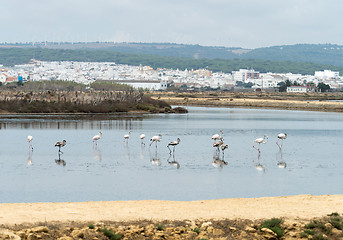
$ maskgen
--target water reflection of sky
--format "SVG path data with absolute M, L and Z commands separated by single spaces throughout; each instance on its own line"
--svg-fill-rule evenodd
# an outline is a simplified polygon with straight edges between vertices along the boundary
M 55 118 L 44 118 L 47 116 L 44 115 L 39 118 L 35 117 L 30 119 L 31 116 L 27 116 L 28 118 L 16 118 L 0 117 L 0 129 L 14 129 L 18 128 L 25 129 L 131 129 L 133 122 L 138 123 L 143 121 L 143 117 L 139 117 L 131 116 L 133 117 L 123 116 L 117 116 L 113 119 L 99 119 L 95 118 L 90 120 L 84 117 L 77 119 L 74 117 L 69 117 L 67 116 L 60 120 L 57 115 Z
M 137 116 L 131 115 L 115 115 L 108 118 L 102 116 L 92 117 L 86 116 L 76 119 L 72 116 L 43 118 L 28 116 L 0 116 L 0 202 L 76 201 L 109 200 L 159 199 L 174 200 L 192 200 L 237 197 L 253 197 L 307 194 L 342 194 L 340 183 L 343 177 L 343 171 L 341 137 L 343 133 L 343 114 L 335 113 L 227 108 L 189 108 L 190 114 L 164 114 Z M 216 153 L 211 138 L 221 128 L 224 133 L 224 140 L 229 146 L 224 155 Z M 252 148 L 254 138 L 263 137 L 264 133 L 269 136 L 267 144 L 261 145 L 260 160 L 256 149 Z M 276 135 L 281 132 L 287 132 L 288 136 L 284 143 L 282 156 L 276 144 Z M 167 144 L 171 141 L 175 141 L 178 137 L 182 140 L 175 150 L 175 155 L 170 156 Z M 164 136 L 160 142 L 149 147 L 149 138 L 160 133 Z M 58 155 L 58 149 L 54 147 L 55 143 L 67 139 L 67 145 L 61 149 L 64 153 Z M 103 134 L 96 147 L 90 139 L 101 130 Z M 29 151 L 26 135 L 33 135 L 33 152 Z M 140 133 L 146 133 L 145 145 L 141 144 Z M 123 137 L 131 129 L 129 142 L 125 143 Z

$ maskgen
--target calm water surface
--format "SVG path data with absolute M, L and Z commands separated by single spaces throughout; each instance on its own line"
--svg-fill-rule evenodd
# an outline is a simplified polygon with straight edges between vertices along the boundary
M 41 118 L 36 119 L 0 117 L 0 202 L 46 202 L 155 199 L 162 200 L 191 200 L 246 197 L 281 196 L 304 194 L 343 194 L 343 161 L 342 157 L 343 113 L 333 113 L 249 109 L 207 108 L 189 108 L 189 114 L 175 115 L 146 115 L 142 117 L 121 116 L 100 120 L 76 120 L 68 118 L 62 120 Z M 224 158 L 228 165 L 221 167 L 214 166 L 214 151 L 212 137 L 219 129 L 223 129 L 225 142 L 229 145 Z M 253 140 L 266 134 L 269 136 L 267 144 L 261 145 L 261 156 L 259 162 L 257 152 L 253 147 Z M 288 136 L 284 143 L 282 159 L 279 149 L 276 144 L 276 135 L 281 132 L 286 132 Z M 174 156 L 170 156 L 167 144 L 179 137 L 182 141 L 176 148 Z M 149 138 L 160 133 L 164 136 L 156 149 L 154 144 L 149 149 Z M 67 145 L 62 149 L 64 153 L 59 156 L 55 142 L 67 139 Z M 102 130 L 103 135 L 97 147 L 93 146 L 92 137 Z M 29 151 L 26 139 L 27 135 L 33 135 L 33 152 Z M 123 142 L 122 136 L 132 130 L 128 144 Z M 141 133 L 146 133 L 145 146 L 141 145 L 139 137 Z M 286 164 L 286 168 L 279 168 L 278 163 L 282 161 Z M 167 162 L 178 162 L 180 168 Z

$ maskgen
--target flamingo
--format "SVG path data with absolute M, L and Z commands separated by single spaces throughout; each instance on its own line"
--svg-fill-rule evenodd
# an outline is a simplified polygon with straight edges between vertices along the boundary
M 55 145 L 55 147 L 59 147 L 59 152 L 63 153 L 61 151 L 61 147 L 64 147 L 66 144 L 66 140 L 61 141 L 63 142 L 57 142 Z
M 170 152 L 171 155 L 171 151 L 169 147 L 169 146 L 173 146 L 174 147 L 173 150 L 173 155 L 175 152 L 175 146 L 179 144 L 181 140 L 179 139 L 181 138 L 177 138 L 177 140 L 175 141 L 170 142 L 167 146 Z
M 33 152 L 33 148 L 32 143 L 33 138 L 30 134 L 28 137 L 27 135 L 27 140 L 29 144 L 29 150 L 30 148 Z
M 228 144 L 223 143 L 221 146 L 220 145 L 223 155 L 224 158 L 224 150 L 228 148 Z
M 287 138 L 287 133 L 279 133 L 277 136 L 278 139 L 276 143 L 280 149 L 281 150 L 282 150 L 283 142 L 283 140 Z M 280 138 L 281 140 L 281 147 L 278 142 L 279 142 Z
M 253 148 L 257 149 L 260 154 L 260 145 L 261 143 L 266 144 L 266 141 L 264 140 L 268 139 L 268 136 L 266 135 L 265 134 L 263 138 L 258 138 L 254 140 L 255 144 L 254 144 Z M 258 144 L 258 150 L 255 145 Z
M 141 144 L 145 145 L 144 140 L 146 136 L 145 134 L 141 134 L 140 137 L 141 140 Z
M 223 141 L 221 140 L 219 141 L 214 143 L 213 146 L 214 147 L 218 148 L 217 149 L 218 152 L 220 147 L 223 143 Z
M 129 131 L 129 133 L 124 135 L 124 141 L 125 143 L 125 139 L 127 144 L 130 136 L 131 131 Z
M 102 137 L 102 133 L 101 130 L 98 134 L 98 135 L 93 136 L 92 141 L 93 139 L 93 143 L 94 145 L 94 141 L 97 146 L 97 141 Z
M 219 130 L 219 134 L 214 134 L 212 137 L 212 138 L 214 141 L 215 142 L 218 140 L 223 140 L 222 133 L 223 135 L 223 131 L 221 130 Z
M 150 140 L 151 142 L 149 146 L 150 147 L 154 141 L 156 144 L 156 149 L 157 147 L 157 142 L 161 142 L 160 141 L 162 137 L 162 135 L 160 134 L 156 136 L 153 136 Z

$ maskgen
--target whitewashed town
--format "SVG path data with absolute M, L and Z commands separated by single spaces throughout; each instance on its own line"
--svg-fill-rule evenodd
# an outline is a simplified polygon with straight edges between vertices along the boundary
M 171 86 L 175 89 L 184 88 L 188 90 L 207 89 L 205 88 L 213 89 L 230 90 L 236 88 L 240 88 L 247 87 L 254 90 L 273 89 L 277 88 L 279 83 L 284 82 L 288 80 L 292 83 L 297 83 L 296 86 L 291 86 L 287 88 L 287 92 L 304 92 L 315 91 L 309 86 L 317 86 L 319 82 L 329 85 L 332 90 L 339 90 L 343 88 L 343 77 L 339 76 L 339 72 L 335 72 L 330 70 L 316 71 L 314 75 L 305 75 L 289 73 L 263 73 L 250 69 L 241 69 L 232 73 L 214 72 L 207 69 L 187 69 L 183 70 L 175 69 L 154 69 L 148 66 L 134 66 L 118 64 L 111 62 L 75 62 L 67 61 L 51 62 L 39 61 L 32 59 L 29 64 L 17 65 L 13 67 L 7 67 L 0 65 L 0 84 L 5 85 L 12 82 L 22 81 L 23 82 L 32 81 L 53 80 L 72 81 L 86 85 L 98 80 L 105 80 L 128 84 L 136 88 L 141 88 L 149 90 L 165 90 Z

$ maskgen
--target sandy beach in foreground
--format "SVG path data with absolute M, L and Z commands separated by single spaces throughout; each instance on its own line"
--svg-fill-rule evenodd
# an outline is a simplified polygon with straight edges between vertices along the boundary
M 158 221 L 165 220 L 200 220 L 243 219 L 247 219 L 251 220 L 266 219 L 274 217 L 280 217 L 290 220 L 301 220 L 312 219 L 316 217 L 321 217 L 334 212 L 343 213 L 343 195 L 324 195 L 320 196 L 304 195 L 296 196 L 252 198 L 242 198 L 196 201 L 164 201 L 152 200 L 130 201 L 110 201 L 88 202 L 44 203 L 6 203 L 0 204 L 0 224 L 4 224 L 9 225 L 27 223 L 59 221 L 64 222 L 72 221 L 85 222 L 92 221 L 96 222 L 101 221 L 123 221 L 154 220 Z

